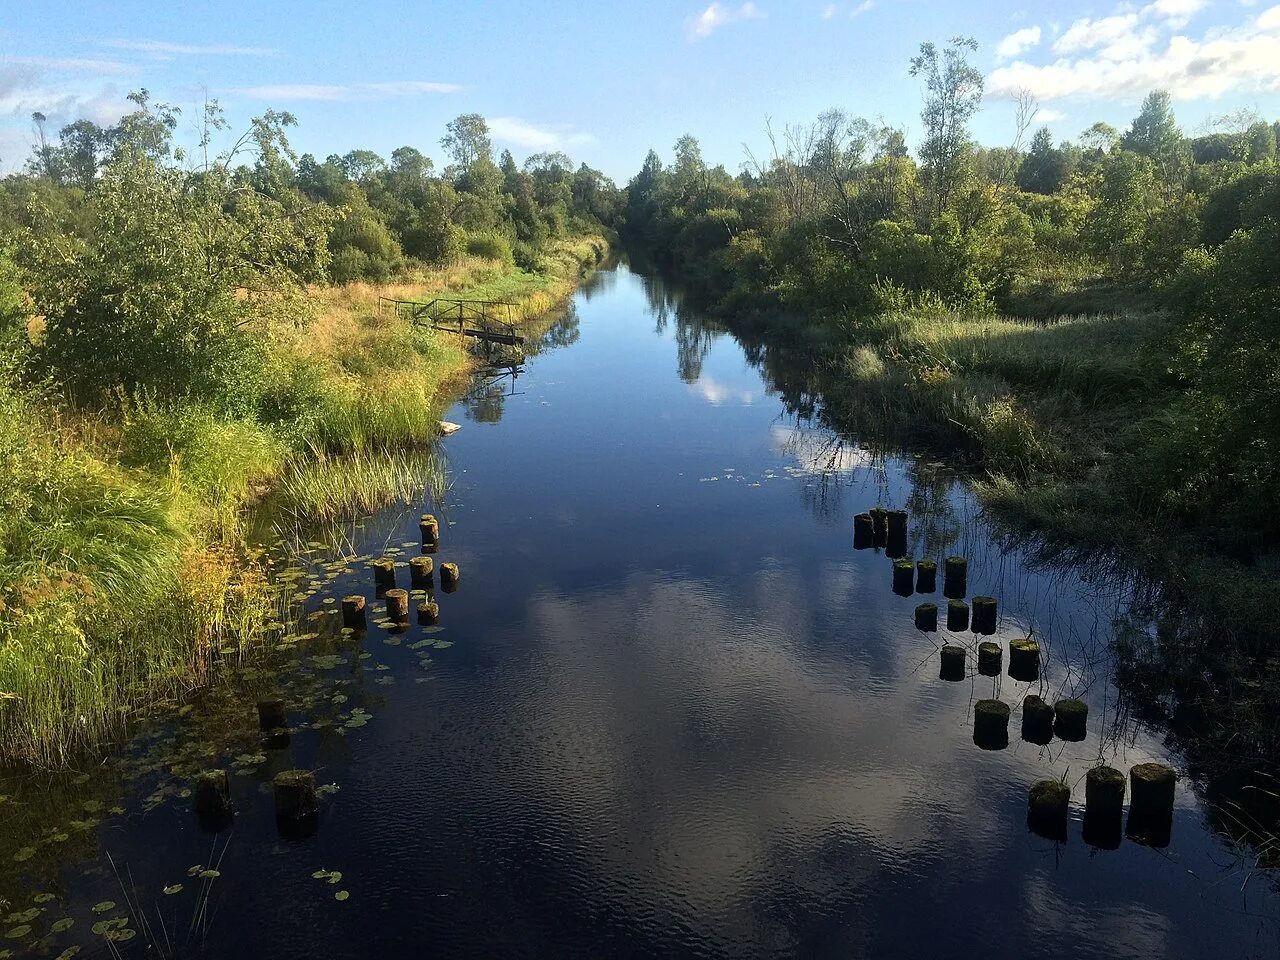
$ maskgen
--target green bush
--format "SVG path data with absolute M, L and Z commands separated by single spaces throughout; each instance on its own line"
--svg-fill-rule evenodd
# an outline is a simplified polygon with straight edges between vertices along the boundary
M 483 232 L 469 235 L 466 244 L 467 253 L 472 256 L 494 260 L 506 265 L 514 264 L 514 255 L 511 242 L 503 235 L 492 232 Z

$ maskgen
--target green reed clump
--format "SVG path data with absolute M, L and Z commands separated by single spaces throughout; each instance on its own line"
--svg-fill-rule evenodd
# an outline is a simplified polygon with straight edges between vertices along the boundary
M 282 509 L 297 522 L 341 520 L 370 514 L 397 502 L 411 504 L 442 497 L 446 484 L 445 466 L 441 457 L 431 449 L 387 452 L 358 450 L 345 456 L 317 453 L 316 458 L 293 460 L 279 480 L 278 494 Z

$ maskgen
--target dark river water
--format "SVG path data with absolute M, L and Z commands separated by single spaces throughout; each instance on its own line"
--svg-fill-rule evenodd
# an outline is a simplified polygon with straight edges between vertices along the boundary
M 1111 576 L 1039 565 L 1017 548 L 1000 547 L 963 482 L 933 457 L 882 457 L 791 414 L 742 345 L 691 317 L 660 284 L 621 267 L 593 277 L 517 379 L 496 380 L 446 415 L 464 428 L 442 442 L 452 480 L 443 502 L 402 505 L 346 529 L 345 558 L 313 543 L 299 592 L 312 625 L 249 680 L 285 694 L 293 730 L 287 747 L 257 747 L 252 700 L 211 693 L 187 713 L 150 724 L 130 751 L 88 772 L 10 784 L 0 810 L 7 838 L 2 950 L 52 956 L 78 944 L 84 956 L 197 956 L 257 958 L 473 956 L 1158 957 L 1275 957 L 1280 949 L 1280 904 L 1273 876 L 1251 872 L 1249 856 L 1215 833 L 1189 779 L 1180 781 L 1169 845 L 1090 846 L 1081 835 L 1085 772 L 1101 759 L 1123 770 L 1150 759 L 1181 766 L 1162 732 L 1133 723 L 1111 678 L 1110 639 L 1128 598 Z M 1001 621 L 994 638 L 915 629 L 916 597 L 896 596 L 884 552 L 853 549 L 851 516 L 877 504 L 910 510 L 910 555 L 970 558 L 969 593 L 998 597 Z M 461 564 L 461 588 L 439 594 L 440 628 L 339 636 L 327 600 L 358 591 L 374 599 L 367 560 L 391 548 L 402 562 L 418 552 L 418 517 L 427 509 L 442 517 L 440 561 Z M 269 789 L 274 772 L 308 767 L 327 790 L 313 836 L 281 839 Z M 1018 737 L 1025 694 L 1085 699 L 1090 708 L 1087 739 L 1037 746 Z M 977 675 L 971 653 L 978 639 L 1017 639 L 1033 631 L 1045 654 L 1038 682 Z M 192 766 L 231 766 L 235 826 L 216 835 L 198 827 L 186 795 Z M 1065 778 L 1073 797 L 1065 843 L 1027 829 L 1028 789 L 1043 778 Z M 974 702 L 994 696 L 1013 706 L 1008 747 L 985 751 L 973 743 Z M 947 640 L 971 647 L 969 679 L 940 680 L 937 649 Z

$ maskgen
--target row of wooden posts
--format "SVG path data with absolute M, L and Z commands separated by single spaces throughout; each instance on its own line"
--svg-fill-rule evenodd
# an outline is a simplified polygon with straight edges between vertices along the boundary
M 902 596 L 936 591 L 937 563 L 926 558 L 916 562 L 906 556 L 909 512 L 876 507 L 854 517 L 854 544 L 856 549 L 883 548 L 893 560 L 893 592 Z M 1146 763 L 1132 766 L 1129 777 L 1131 798 L 1128 833 L 1131 838 L 1155 847 L 1169 843 L 1177 773 L 1166 764 Z M 1126 779 L 1123 772 L 1101 764 L 1086 773 L 1085 840 L 1095 846 L 1113 849 L 1120 841 Z M 1055 737 L 1073 743 L 1087 739 L 1088 704 L 1076 698 L 1064 698 L 1051 705 L 1037 695 L 1027 694 L 1022 703 L 1022 740 L 1044 746 Z M 998 630 L 998 602 L 994 597 L 976 596 L 966 605 L 968 562 L 963 556 L 950 556 L 944 562 L 944 596 L 948 597 L 946 630 L 956 632 L 967 630 L 990 636 Z M 1043 780 L 1030 788 L 1027 824 L 1040 835 L 1065 840 L 1071 789 L 1061 780 Z M 975 704 L 973 740 L 981 749 L 998 750 L 1008 747 L 1010 706 L 999 699 L 981 699 Z M 1032 636 L 1009 642 L 1009 675 L 1015 680 L 1031 682 L 1040 678 L 1040 646 Z M 968 648 L 948 642 L 940 650 L 940 679 L 955 681 L 967 677 Z M 1003 667 L 1003 648 L 996 641 L 978 643 L 978 674 L 998 677 Z M 938 630 L 938 605 L 926 602 L 916 606 L 915 626 L 923 632 Z
M 314 832 L 319 812 L 318 797 L 314 773 L 293 768 L 279 773 L 273 779 L 273 792 L 278 826 L 283 837 L 302 837 Z M 230 824 L 234 816 L 228 772 L 224 769 L 214 769 L 197 773 L 193 791 L 194 807 L 200 822 L 212 829 L 221 829 Z M 396 587 L 395 560 L 382 557 L 372 564 L 376 594 L 384 599 L 388 618 L 400 624 L 408 621 L 409 591 Z M 282 750 L 290 744 L 285 701 L 277 696 L 266 696 L 257 701 L 258 724 L 266 747 Z M 343 627 L 357 632 L 367 630 L 366 599 L 363 595 L 349 595 L 341 601 Z M 409 563 L 412 589 L 427 590 L 432 587 L 435 562 L 430 555 L 413 557 Z M 436 553 L 440 538 L 439 522 L 428 513 L 419 522 L 424 554 Z M 446 592 L 456 592 L 460 582 L 460 567 L 455 563 L 442 563 L 440 567 L 441 588 Z M 417 607 L 418 622 L 428 625 L 438 624 L 439 606 L 429 597 Z

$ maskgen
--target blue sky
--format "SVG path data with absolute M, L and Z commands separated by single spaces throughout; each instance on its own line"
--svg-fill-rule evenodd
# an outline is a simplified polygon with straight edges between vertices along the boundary
M 413 144 L 439 161 L 444 123 L 461 112 L 480 112 L 490 120 L 496 145 L 520 156 L 560 148 L 625 183 L 651 146 L 667 157 L 677 136 L 690 131 L 702 140 L 705 158 L 738 170 L 745 142 L 762 151 L 766 116 L 777 126 L 807 121 L 831 106 L 905 127 L 912 145 L 919 141 L 919 86 L 906 69 L 919 43 L 968 33 L 982 44 L 974 62 L 987 74 L 989 95 L 975 131 L 986 144 L 1008 144 L 1013 132 L 1012 94 L 1029 89 L 1057 137 L 1073 137 L 1098 118 L 1123 127 L 1149 88 L 1170 88 L 1184 129 L 1194 132 L 1245 108 L 1280 119 L 1280 6 L 1270 0 L 1167 0 L 1009 5 L 1002 0 L 963 3 L 934 0 L 659 0 L 623 3 L 519 2 L 264 0 L 179 4 L 118 0 L 38 0 L 0 13 L 0 168 L 11 170 L 27 157 L 32 139 L 30 113 L 41 109 L 55 126 L 81 116 L 108 123 L 125 110 L 124 94 L 141 85 L 195 117 L 206 92 L 221 101 L 236 128 L 266 108 L 289 109 L 300 119 L 293 144 L 321 156 L 365 146 L 386 155 L 398 145 Z

